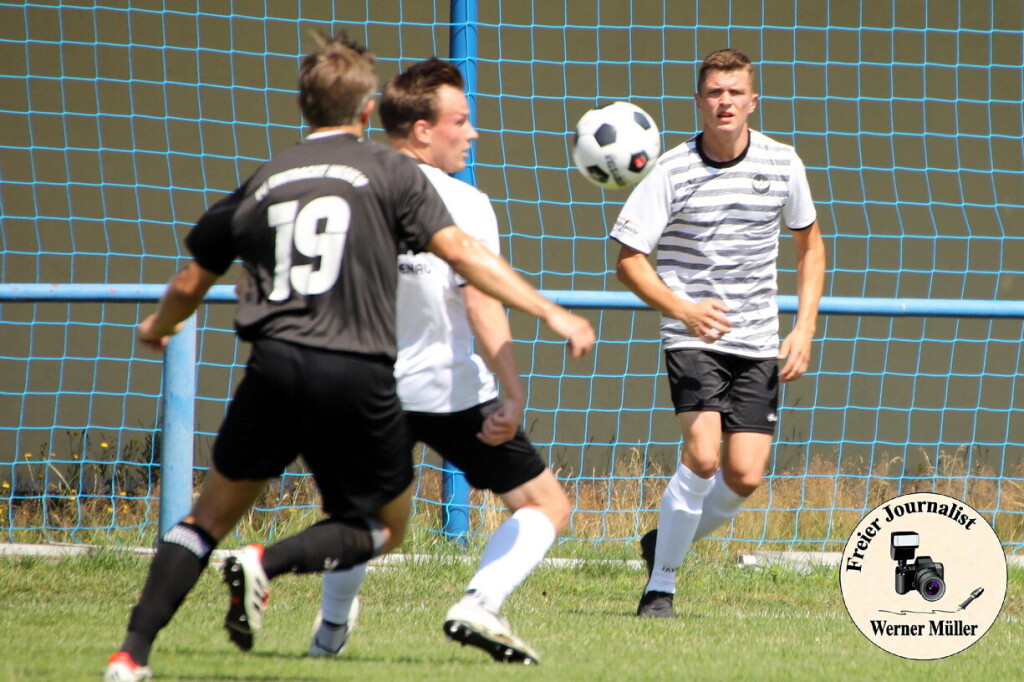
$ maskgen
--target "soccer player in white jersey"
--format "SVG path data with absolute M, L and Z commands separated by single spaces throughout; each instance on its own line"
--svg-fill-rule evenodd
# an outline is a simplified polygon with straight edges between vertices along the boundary
M 513 354 L 511 333 L 503 304 L 469 284 L 439 258 L 409 252 L 399 257 L 398 330 L 399 355 L 395 368 L 399 395 L 413 438 L 424 442 L 465 473 L 472 486 L 496 493 L 513 513 L 488 541 L 477 573 L 468 584 L 465 596 L 448 611 L 443 630 L 450 639 L 481 648 L 500 662 L 539 663 L 538 653 L 512 633 L 499 611 L 506 598 L 541 561 L 568 521 L 571 507 L 563 489 L 521 429 L 525 395 Z M 461 74 L 453 64 L 434 58 L 416 63 L 390 81 L 384 90 L 378 111 L 394 149 L 417 160 L 461 228 L 497 253 L 499 248 L 497 221 L 487 196 L 470 185 L 447 175 L 464 169 L 471 142 L 476 138 Z M 365 573 L 365 565 L 324 575 L 322 607 L 309 651 L 312 656 L 337 655 L 345 644 L 358 608 L 357 594 Z M 505 398 L 501 402 L 489 366 L 497 374 Z M 483 359 L 473 352 L 474 337 Z
M 778 383 L 797 380 L 808 368 L 825 270 L 825 252 L 803 164 L 793 149 L 749 128 L 748 121 L 758 102 L 753 66 L 743 53 L 728 48 L 709 55 L 701 65 L 695 99 L 702 122 L 702 132 L 661 156 L 652 172 L 631 192 L 609 236 L 620 244 L 617 268 L 619 280 L 662 315 L 661 330 L 671 394 L 682 432 L 681 461 L 662 496 L 658 528 L 642 538 L 641 545 L 650 575 L 636 615 L 672 619 L 677 572 L 693 543 L 732 519 L 762 480 L 777 422 Z M 798 310 L 793 328 L 779 344 L 776 271 L 780 226 L 784 225 L 796 244 Z M 656 252 L 656 266 L 648 260 Z

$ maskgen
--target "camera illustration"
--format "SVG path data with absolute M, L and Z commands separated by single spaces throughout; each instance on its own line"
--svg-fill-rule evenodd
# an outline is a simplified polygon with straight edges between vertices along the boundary
M 898 563 L 895 573 L 895 593 L 902 595 L 915 589 L 926 601 L 936 601 L 942 598 L 946 590 L 943 565 L 932 560 L 930 556 L 920 556 L 914 561 L 915 552 L 920 543 L 919 533 L 904 530 L 891 533 L 890 557 Z

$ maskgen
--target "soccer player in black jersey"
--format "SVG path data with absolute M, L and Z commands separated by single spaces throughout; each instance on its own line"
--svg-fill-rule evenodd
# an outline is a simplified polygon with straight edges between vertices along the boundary
M 464 279 L 503 302 L 540 318 L 566 340 L 573 358 L 588 352 L 595 338 L 590 323 L 542 297 L 501 259 L 457 228 L 429 181 L 410 158 L 361 138 L 373 110 L 377 80 L 374 55 L 344 38 L 318 39 L 318 47 L 301 61 L 299 103 L 313 134 L 275 156 L 229 196 L 209 209 L 185 239 L 194 259 L 170 281 L 156 312 L 138 326 L 139 343 L 160 351 L 236 258 L 243 260 L 245 272 L 236 319 L 239 336 L 253 345 L 245 376 L 230 405 L 213 450 L 213 465 L 189 514 L 160 540 L 138 603 L 132 611 L 124 643 L 109 659 L 104 678 L 109 681 L 140 680 L 151 676 L 148 660 L 153 641 L 196 583 L 214 548 L 234 527 L 268 482 L 301 454 L 317 481 L 327 519 L 266 548 L 254 544 L 228 557 L 223 569 L 232 599 L 225 624 L 234 643 L 247 650 L 260 627 L 270 579 L 285 572 L 314 572 L 352 566 L 395 548 L 403 538 L 410 510 L 411 448 L 393 378 L 398 253 L 427 250 L 448 262 Z

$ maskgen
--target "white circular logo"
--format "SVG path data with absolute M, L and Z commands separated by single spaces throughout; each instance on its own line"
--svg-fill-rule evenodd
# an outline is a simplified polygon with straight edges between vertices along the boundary
M 857 627 L 873 643 L 888 652 L 908 659 L 938 659 L 963 651 L 986 633 L 999 614 L 1006 594 L 1007 577 L 1006 560 L 998 538 L 983 516 L 960 500 L 933 493 L 913 493 L 889 500 L 865 515 L 847 542 L 840 567 L 840 584 L 846 608 Z

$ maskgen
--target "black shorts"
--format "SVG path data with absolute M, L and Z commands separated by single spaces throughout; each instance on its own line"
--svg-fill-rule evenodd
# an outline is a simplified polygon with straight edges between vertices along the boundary
M 698 349 L 665 350 L 666 364 L 672 399 L 676 413 L 699 411 L 712 411 L 721 413 L 723 432 L 752 432 L 774 434 L 776 429 L 778 402 L 778 368 L 776 359 L 754 359 Z
M 414 412 L 406 412 L 412 439 L 424 442 L 444 458 L 464 472 L 468 481 L 474 488 L 502 494 L 514 489 L 538 476 L 546 469 L 546 465 L 521 428 L 511 440 L 498 446 L 491 446 L 480 441 L 477 437 L 487 416 L 501 406 L 497 399 L 459 412 L 442 414 Z
M 229 479 L 261 479 L 279 476 L 301 454 L 318 484 L 326 514 L 339 518 L 360 518 L 380 508 L 404 491 L 413 480 L 411 445 L 396 389 L 392 364 L 384 358 L 314 349 L 276 340 L 265 339 L 255 342 L 244 377 L 235 394 L 214 445 L 213 460 L 217 470 Z

